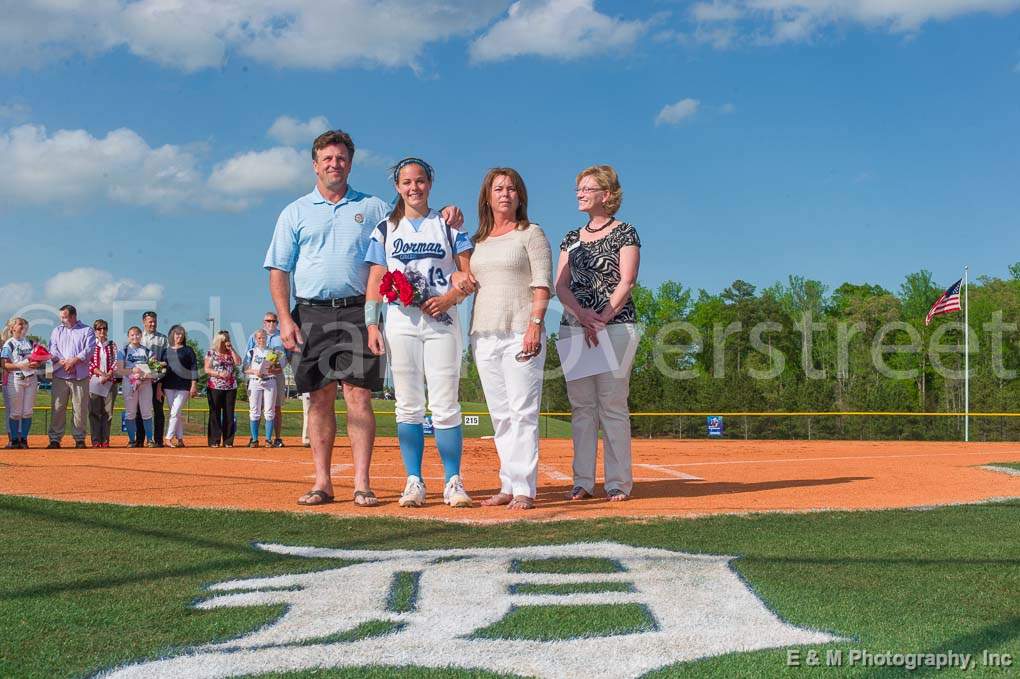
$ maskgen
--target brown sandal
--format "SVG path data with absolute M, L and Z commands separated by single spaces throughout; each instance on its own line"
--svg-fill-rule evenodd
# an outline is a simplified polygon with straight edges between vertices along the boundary
M 534 508 L 534 499 L 526 495 L 515 495 L 512 500 L 507 506 L 508 509 L 514 509 L 529 510 Z
M 479 502 L 483 506 L 498 506 L 510 504 L 515 498 L 509 494 L 501 492 Z

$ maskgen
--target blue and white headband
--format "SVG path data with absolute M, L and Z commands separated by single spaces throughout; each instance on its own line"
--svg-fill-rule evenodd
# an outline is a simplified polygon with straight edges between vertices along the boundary
M 432 167 L 422 159 L 414 157 L 408 157 L 398 162 L 393 169 L 393 181 L 395 184 L 398 182 L 400 170 L 407 166 L 412 164 L 419 165 L 425 172 L 429 181 L 432 182 L 434 172 Z

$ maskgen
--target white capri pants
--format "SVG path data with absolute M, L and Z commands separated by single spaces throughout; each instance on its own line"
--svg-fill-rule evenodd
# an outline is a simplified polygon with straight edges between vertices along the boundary
M 384 329 L 387 353 L 390 362 L 396 399 L 395 410 L 397 423 L 423 424 L 426 410 L 426 385 L 428 408 L 431 412 L 434 426 L 439 429 L 447 429 L 461 425 L 461 408 L 458 400 L 462 344 L 460 325 L 456 306 L 447 311 L 454 321 L 450 326 L 435 320 L 415 307 L 407 308 L 389 304 Z
M 628 401 L 630 376 L 639 338 L 635 324 L 609 324 L 606 329 L 620 366 L 616 371 L 599 374 L 567 382 L 566 386 L 572 414 L 573 462 L 573 485 L 583 487 L 589 494 L 594 492 L 599 428 L 603 431 L 605 491 L 617 489 L 630 496 L 633 485 L 631 454 L 631 429 Z M 568 337 L 583 332 L 581 328 L 561 325 L 561 337 Z
M 258 421 L 262 416 L 268 421 L 273 421 L 275 417 L 277 382 L 276 376 L 265 378 L 250 378 L 248 382 L 249 417 L 251 421 Z
M 18 420 L 32 416 L 39 381 L 35 375 L 23 378 L 11 373 L 6 390 L 6 404 L 8 417 L 13 420 Z
M 178 439 L 183 439 L 185 431 L 185 420 L 182 414 L 183 409 L 185 408 L 189 399 L 189 390 L 164 389 L 165 400 L 169 403 L 170 411 L 167 428 L 164 438 L 168 439 L 174 437 Z
M 473 352 L 494 430 L 494 438 L 500 462 L 499 474 L 502 493 L 535 497 L 539 454 L 539 420 L 546 349 L 544 337 L 541 354 L 524 362 L 517 361 L 516 356 L 522 349 L 524 332 L 483 333 L 472 337 Z
M 141 380 L 136 384 L 132 384 L 129 377 L 125 377 L 122 382 L 124 401 L 124 410 L 128 419 L 134 419 L 139 411 L 143 420 L 153 418 L 153 380 Z

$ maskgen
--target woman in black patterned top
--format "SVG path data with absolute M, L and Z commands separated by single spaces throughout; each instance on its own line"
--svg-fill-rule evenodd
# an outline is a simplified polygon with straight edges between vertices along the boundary
M 588 214 L 588 224 L 568 233 L 562 242 L 556 277 L 556 291 L 565 309 L 561 326 L 561 337 L 568 337 L 583 333 L 588 346 L 598 345 L 598 333 L 604 329 L 619 363 L 617 370 L 566 382 L 568 397 L 571 402 L 574 456 L 573 463 L 573 486 L 567 497 L 574 500 L 586 499 L 594 495 L 598 432 L 600 425 L 604 435 L 604 490 L 611 501 L 626 500 L 631 493 L 633 485 L 631 462 L 631 432 L 628 402 L 630 373 L 638 343 L 635 308 L 630 295 L 638 274 L 640 240 L 633 226 L 614 218 L 622 202 L 622 191 L 616 172 L 610 165 L 585 168 L 577 177 L 577 197 L 579 210 Z

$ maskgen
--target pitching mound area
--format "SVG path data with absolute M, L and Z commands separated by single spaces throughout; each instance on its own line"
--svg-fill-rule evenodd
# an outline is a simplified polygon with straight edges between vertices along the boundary
M 980 467 L 989 463 L 1020 461 L 1020 444 L 992 443 L 805 441 L 717 441 L 635 440 L 634 445 L 635 488 L 631 500 L 612 504 L 603 497 L 574 503 L 563 498 L 571 483 L 571 442 L 547 439 L 542 442 L 538 497 L 534 511 L 510 511 L 503 507 L 452 509 L 442 504 L 442 468 L 430 441 L 424 470 L 429 502 L 423 509 L 401 508 L 396 504 L 405 479 L 395 439 L 378 439 L 373 456 L 371 482 L 382 503 L 373 509 L 354 506 L 350 447 L 345 439 L 336 440 L 333 473 L 337 503 L 315 508 L 298 507 L 295 500 L 312 485 L 311 452 L 292 439 L 284 449 L 187 447 L 182 449 L 128 449 L 123 438 L 108 449 L 44 449 L 45 439 L 37 436 L 29 450 L 0 451 L 0 493 L 55 499 L 126 504 L 304 511 L 342 515 L 388 515 L 478 522 L 616 517 L 693 516 L 722 513 L 923 507 L 1020 496 L 1020 478 Z M 498 491 L 496 448 L 491 440 L 466 441 L 462 475 L 476 502 Z

